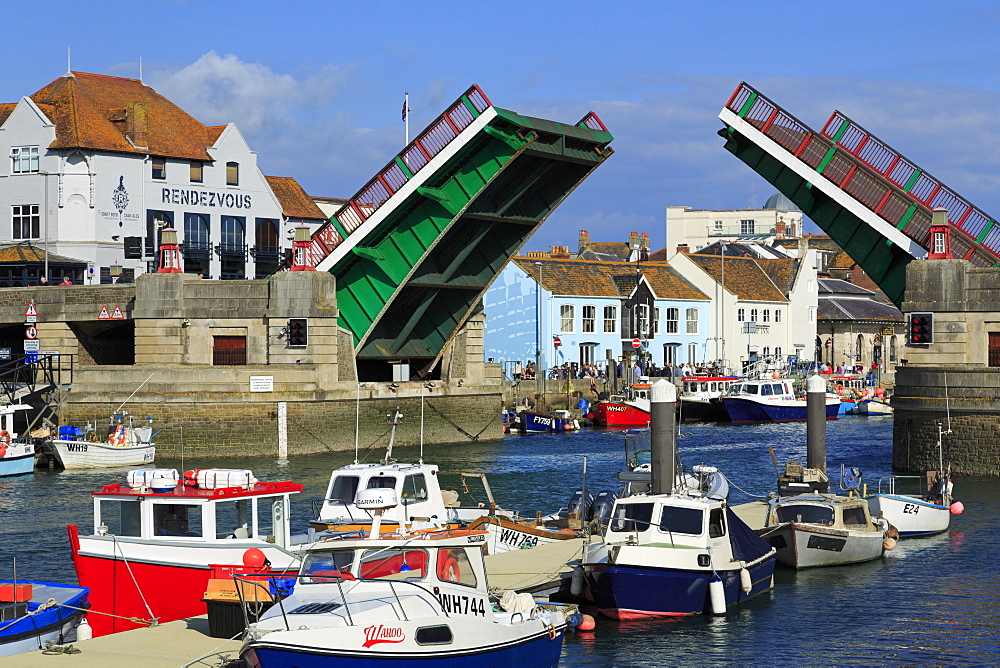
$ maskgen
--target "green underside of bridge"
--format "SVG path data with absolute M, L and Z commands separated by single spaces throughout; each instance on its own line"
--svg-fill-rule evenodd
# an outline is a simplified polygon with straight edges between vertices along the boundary
M 913 259 L 911 255 L 891 242 L 866 223 L 854 215 L 746 137 L 730 127 L 718 132 L 726 141 L 725 148 L 753 169 L 793 202 L 843 249 L 871 278 L 896 306 L 900 307 L 904 298 L 906 266 Z M 817 180 L 824 178 L 817 173 Z
M 329 271 L 337 277 L 337 294 L 340 324 L 351 331 L 358 360 L 386 359 L 435 360 L 506 263 L 556 207 L 588 174 L 613 152 L 606 148 L 611 134 L 521 116 L 497 108 L 498 116 L 474 137 L 415 194 L 406 199 Z

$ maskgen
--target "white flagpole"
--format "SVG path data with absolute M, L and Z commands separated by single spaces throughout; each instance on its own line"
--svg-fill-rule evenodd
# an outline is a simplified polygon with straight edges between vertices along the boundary
M 405 92 L 404 103 L 404 108 L 405 112 L 404 116 L 405 126 L 405 141 L 404 146 L 409 145 L 409 119 L 408 92 Z

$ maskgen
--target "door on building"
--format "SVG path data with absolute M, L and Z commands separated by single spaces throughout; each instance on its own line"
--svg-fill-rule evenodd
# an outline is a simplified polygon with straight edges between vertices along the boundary
M 213 336 L 213 365 L 246 365 L 246 336 Z

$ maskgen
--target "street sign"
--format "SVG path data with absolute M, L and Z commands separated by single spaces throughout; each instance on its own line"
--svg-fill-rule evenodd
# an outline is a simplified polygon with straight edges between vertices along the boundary
M 100 320 L 105 320 L 111 318 L 110 314 L 106 305 L 102 305 L 98 318 Z
M 28 324 L 33 324 L 37 322 L 37 316 L 25 316 L 25 323 Z
M 116 305 L 111 315 L 111 319 L 124 319 L 124 316 L 121 310 L 120 306 Z
M 28 306 L 25 312 L 24 316 L 37 316 L 38 314 L 33 301 L 31 301 Z
M 28 324 L 25 328 L 25 339 L 33 340 L 37 339 L 37 328 L 33 325 Z
M 641 342 L 639 338 L 634 338 L 632 341 L 632 348 L 637 349 L 641 347 Z
M 561 341 L 559 337 L 554 337 L 553 342 L 553 346 L 557 347 L 561 346 Z
M 35 352 L 37 353 L 40 349 L 40 342 L 37 340 L 24 340 L 24 348 L 25 352 Z

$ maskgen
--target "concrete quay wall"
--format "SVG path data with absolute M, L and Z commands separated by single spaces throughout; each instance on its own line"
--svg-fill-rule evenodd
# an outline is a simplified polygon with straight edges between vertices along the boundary
M 919 474 L 939 468 L 938 440 L 940 427 L 947 432 L 950 423 L 951 433 L 941 436 L 943 462 L 946 468 L 950 463 L 953 474 L 1000 477 L 1000 369 L 988 368 L 899 366 L 897 370 L 897 387 L 893 396 L 894 414 L 893 467 L 900 471 Z
M 147 415 L 152 417 L 159 457 L 191 456 L 220 458 L 273 457 L 278 453 L 278 402 L 286 402 L 288 452 L 290 456 L 354 450 L 356 415 L 360 412 L 360 450 L 385 448 L 393 412 L 398 406 L 404 417 L 395 439 L 399 447 L 420 444 L 421 389 L 424 396 L 424 444 L 496 440 L 502 437 L 500 417 L 501 392 L 498 385 L 452 387 L 437 381 L 432 389 L 418 382 L 401 383 L 394 391 L 384 383 L 360 383 L 342 383 L 343 390 L 313 392 L 307 380 L 315 371 L 297 366 L 287 370 L 271 367 L 267 369 L 212 371 L 201 388 L 192 379 L 181 383 L 178 378 L 192 374 L 189 370 L 119 368 L 120 379 L 113 389 L 81 391 L 80 387 L 107 388 L 105 383 L 81 382 L 73 391 L 73 401 L 65 403 L 60 411 L 63 424 L 96 424 L 102 429 L 111 413 L 152 373 L 148 381 L 121 409 L 131 412 L 139 424 L 144 424 Z M 265 374 L 274 376 L 274 392 L 249 392 L 248 376 Z M 101 373 L 113 373 L 112 369 L 102 368 Z

